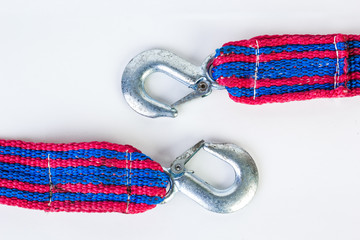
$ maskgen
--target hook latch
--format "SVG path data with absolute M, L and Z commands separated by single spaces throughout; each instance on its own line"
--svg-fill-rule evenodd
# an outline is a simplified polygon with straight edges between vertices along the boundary
M 228 213 L 236 211 L 242 208 L 249 203 L 255 194 L 258 183 L 258 172 L 255 162 L 247 152 L 241 148 L 233 144 L 229 144 L 209 143 L 202 140 L 180 156 L 171 164 L 170 168 L 164 170 L 169 174 L 172 184 L 165 200 L 166 203 L 173 197 L 176 192 L 180 191 L 208 210 L 219 213 Z M 195 175 L 194 172 L 188 171 L 185 166 L 188 161 L 202 148 L 206 151 L 231 165 L 235 173 L 235 179 L 232 185 L 225 189 L 217 189 Z
M 210 94 L 213 89 L 225 89 L 214 81 L 213 81 L 209 73 L 214 55 L 208 57 L 201 66 L 196 66 L 192 64 L 172 53 L 166 50 L 158 49 L 153 49 L 141 53 L 132 59 L 126 67 L 122 77 L 122 91 L 125 98 L 129 105 L 137 112 L 145 116 L 154 118 L 157 117 L 176 117 L 177 113 L 176 106 L 196 98 L 204 97 Z M 146 93 L 144 85 L 145 81 L 149 75 L 156 72 L 161 72 L 177 80 L 187 86 L 193 89 L 191 93 L 171 105 L 168 105 L 154 99 Z

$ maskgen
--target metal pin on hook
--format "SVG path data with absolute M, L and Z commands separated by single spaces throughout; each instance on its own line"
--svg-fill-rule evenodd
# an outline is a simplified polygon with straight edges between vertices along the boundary
M 172 183 L 167 196 L 164 202 L 168 202 L 174 195 L 178 191 L 183 193 L 208 210 L 219 213 L 230 213 L 239 210 L 249 203 L 255 194 L 258 182 L 258 171 L 255 163 L 248 153 L 234 144 L 223 144 L 207 143 L 202 140 L 180 156 L 173 162 L 169 169 L 164 169 L 169 175 Z M 226 189 L 217 189 L 198 177 L 192 172 L 186 170 L 185 165 L 201 148 L 231 165 L 235 173 L 235 179 L 232 185 Z
M 209 71 L 213 59 L 213 55 L 209 56 L 203 63 L 202 66 L 196 66 L 192 64 L 172 53 L 166 50 L 158 49 L 153 49 L 141 53 L 132 59 L 126 67 L 122 77 L 122 91 L 125 98 L 129 105 L 137 112 L 145 116 L 154 118 L 157 117 L 176 117 L 177 113 L 176 106 L 196 98 L 204 97 L 210 94 L 213 89 L 224 89 L 224 87 L 219 85 L 210 78 Z M 171 105 L 164 104 L 154 99 L 146 93 L 144 86 L 144 82 L 149 75 L 156 72 L 161 72 L 177 80 L 190 88 L 192 88 L 194 91 Z

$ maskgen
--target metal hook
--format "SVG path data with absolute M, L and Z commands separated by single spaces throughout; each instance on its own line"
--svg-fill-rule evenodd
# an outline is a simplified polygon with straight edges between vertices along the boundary
M 183 103 L 199 97 L 204 97 L 210 94 L 213 88 L 218 89 L 224 89 L 224 87 L 219 85 L 211 79 L 209 73 L 214 55 L 209 56 L 200 67 L 192 64 L 172 53 L 166 50 L 158 49 L 153 49 L 141 53 L 132 59 L 126 67 L 122 77 L 122 91 L 125 98 L 129 105 L 137 112 L 145 116 L 154 118 L 157 117 L 177 117 L 177 111 L 175 107 Z M 175 79 L 194 90 L 194 91 L 171 105 L 164 104 L 154 99 L 147 94 L 144 87 L 144 82 L 149 75 L 156 72 L 162 72 Z
M 253 197 L 256 191 L 258 183 L 258 171 L 255 163 L 248 153 L 234 144 L 221 144 L 207 143 L 202 140 L 180 156 L 173 162 L 169 169 L 164 169 L 169 175 L 172 182 L 167 196 L 164 202 L 168 202 L 178 190 L 183 193 L 208 210 L 219 213 L 230 213 L 239 210 L 249 203 Z M 185 165 L 201 148 L 222 160 L 230 164 L 233 168 L 235 172 L 235 179 L 233 184 L 226 189 L 219 189 L 215 188 L 203 180 L 199 178 L 192 172 L 186 170 Z

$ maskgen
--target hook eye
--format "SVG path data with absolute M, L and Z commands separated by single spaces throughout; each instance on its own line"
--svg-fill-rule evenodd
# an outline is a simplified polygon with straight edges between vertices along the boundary
M 153 118 L 160 117 L 177 117 L 177 111 L 175 107 L 183 103 L 199 97 L 204 97 L 210 94 L 213 88 L 220 89 L 224 88 L 211 79 L 209 72 L 212 63 L 213 55 L 208 57 L 201 66 L 196 66 L 192 64 L 172 53 L 166 50 L 158 49 L 153 49 L 141 53 L 133 58 L 125 68 L 122 78 L 122 91 L 126 101 L 135 111 L 145 116 Z M 191 93 L 171 105 L 168 105 L 154 99 L 146 93 L 144 85 L 145 81 L 149 75 L 156 72 L 161 72 L 182 83 L 186 86 L 193 89 Z
M 258 171 L 255 162 L 247 152 L 241 148 L 233 144 L 206 143 L 202 140 L 180 156 L 173 162 L 169 169 L 165 169 L 171 179 L 171 187 L 164 201 L 167 202 L 179 191 L 186 195 L 208 210 L 219 213 L 230 213 L 239 210 L 249 203 L 255 194 L 258 183 Z M 192 172 L 186 170 L 185 165 L 201 148 L 220 159 L 231 165 L 235 173 L 235 179 L 232 185 L 225 189 L 217 189 L 198 177 Z

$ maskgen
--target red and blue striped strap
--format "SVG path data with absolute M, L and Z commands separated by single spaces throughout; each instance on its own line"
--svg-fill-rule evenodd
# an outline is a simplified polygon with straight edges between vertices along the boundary
M 73 143 L 65 144 L 34 143 L 19 141 L 0 140 L 0 203 L 8 205 L 54 212 L 60 211 L 73 212 L 106 212 L 139 213 L 153 208 L 158 204 L 162 202 L 166 194 L 166 188 L 170 182 L 169 178 L 160 165 L 136 149 L 128 145 L 121 145 L 104 142 Z
M 348 97 L 360 95 L 360 35 L 353 35 L 332 34 L 334 35 L 285 35 L 261 36 L 246 40 L 227 43 L 217 50 L 213 63 L 212 76 L 219 84 L 225 86 L 229 93 L 230 98 L 237 102 L 252 104 L 260 104 L 278 102 L 284 102 L 317 98 Z

